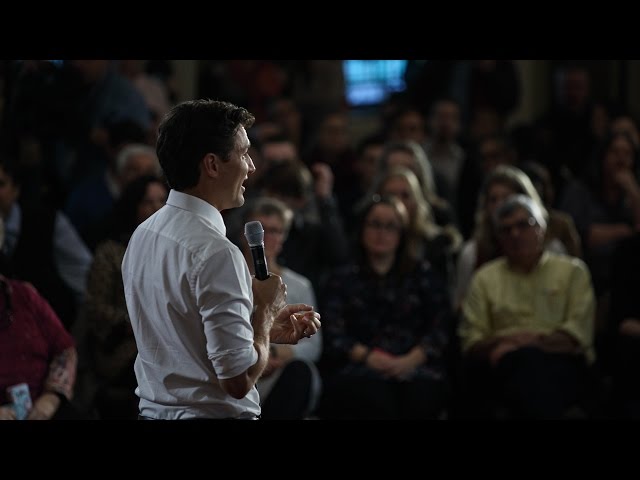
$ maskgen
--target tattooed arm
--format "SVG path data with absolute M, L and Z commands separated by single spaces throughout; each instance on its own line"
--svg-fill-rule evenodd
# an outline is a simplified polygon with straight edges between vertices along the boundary
M 50 365 L 48 375 L 44 385 L 43 393 L 34 401 L 33 407 L 27 419 L 34 420 L 46 420 L 51 419 L 58 409 L 63 399 L 71 400 L 76 377 L 77 359 L 77 353 L 75 347 L 70 347 L 62 352 L 53 359 Z

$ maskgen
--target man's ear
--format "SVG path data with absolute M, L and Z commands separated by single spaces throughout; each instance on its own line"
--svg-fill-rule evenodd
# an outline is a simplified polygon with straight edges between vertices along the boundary
M 220 174 L 220 166 L 221 160 L 219 156 L 213 153 L 209 153 L 202 159 L 202 172 L 207 176 L 213 178 L 217 178 Z

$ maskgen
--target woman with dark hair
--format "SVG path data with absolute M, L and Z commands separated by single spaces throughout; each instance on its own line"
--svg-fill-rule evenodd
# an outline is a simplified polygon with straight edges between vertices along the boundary
M 325 390 L 320 415 L 325 418 L 435 418 L 443 412 L 446 393 L 444 358 L 450 312 L 448 297 L 444 284 L 425 261 L 415 261 L 407 249 L 408 213 L 402 202 L 394 196 L 377 196 L 363 206 L 354 247 L 356 261 L 333 272 L 328 281 L 323 295 L 324 345 Z
M 638 181 L 638 149 L 629 134 L 625 132 L 611 133 L 596 151 L 595 161 L 591 166 L 591 175 L 585 180 L 577 180 L 567 185 L 559 208 L 573 217 L 582 241 L 585 261 L 591 273 L 597 301 L 596 332 L 596 339 L 599 356 L 606 368 L 614 353 L 609 334 L 611 325 L 609 320 L 611 276 L 612 262 L 615 250 L 621 242 L 632 237 L 640 228 L 640 185 Z
M 136 419 L 138 411 L 138 398 L 134 393 L 136 382 L 133 366 L 137 352 L 135 340 L 129 320 L 125 299 L 121 268 L 122 261 L 130 236 L 139 224 L 164 205 L 168 194 L 167 186 L 155 176 L 142 176 L 128 184 L 115 205 L 111 232 L 108 239 L 98 245 L 88 277 L 86 311 L 89 347 L 88 351 L 92 356 L 92 364 L 97 378 L 96 407 L 100 418 L 113 419 Z
M 596 294 L 599 298 L 608 288 L 610 276 L 610 262 L 612 253 L 619 241 L 632 236 L 640 225 L 640 188 L 637 171 L 638 163 L 638 151 L 632 139 L 627 133 L 619 132 L 608 136 L 598 149 L 589 179 L 582 181 L 575 181 L 567 186 L 559 208 L 572 216 L 582 240 L 586 262 L 592 273 Z

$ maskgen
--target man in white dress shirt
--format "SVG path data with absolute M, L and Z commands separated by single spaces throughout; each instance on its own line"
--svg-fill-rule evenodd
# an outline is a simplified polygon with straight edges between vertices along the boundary
M 244 183 L 255 168 L 248 151 L 250 144 L 246 131 L 255 119 L 246 109 L 225 102 L 205 100 L 183 102 L 173 108 L 160 124 L 157 145 L 158 157 L 171 190 L 166 205 L 139 226 L 130 240 L 122 265 L 126 301 L 138 349 L 135 365 L 140 415 L 144 419 L 259 418 L 260 403 L 255 384 L 267 364 L 270 342 L 295 344 L 300 338 L 312 336 L 320 326 L 319 317 L 312 306 L 301 304 L 285 305 L 286 288 L 279 276 L 273 274 L 264 282 L 252 278 L 240 250 L 225 237 L 226 229 L 220 211 L 243 205 Z

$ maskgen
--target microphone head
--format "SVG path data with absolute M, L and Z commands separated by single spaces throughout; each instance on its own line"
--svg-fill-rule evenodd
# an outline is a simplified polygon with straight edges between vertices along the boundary
M 256 246 L 263 245 L 264 241 L 264 232 L 262 224 L 258 221 L 246 222 L 244 230 L 244 234 L 250 247 Z

